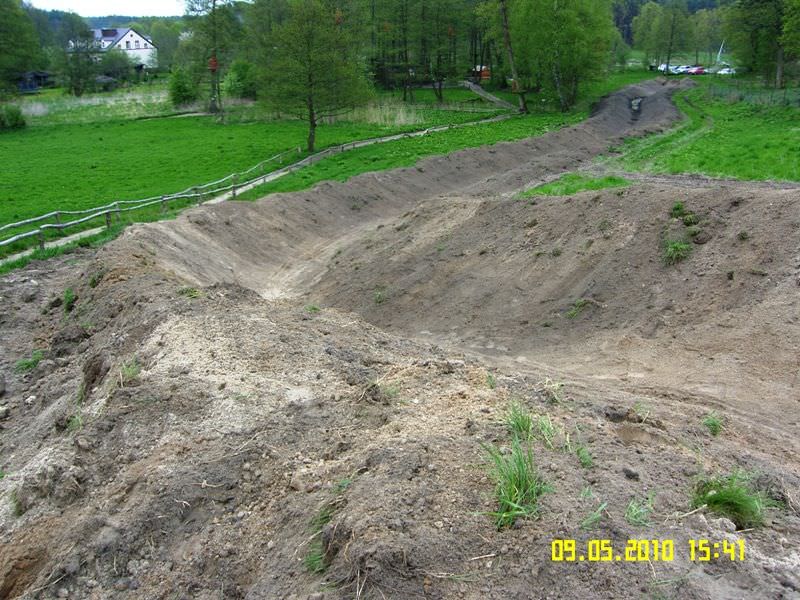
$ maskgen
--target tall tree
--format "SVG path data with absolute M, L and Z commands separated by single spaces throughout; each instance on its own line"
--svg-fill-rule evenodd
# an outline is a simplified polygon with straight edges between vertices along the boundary
M 37 62 L 38 48 L 35 31 L 32 21 L 23 9 L 19 0 L 0 0 L 0 54 L 0 94 L 13 88 L 20 74 L 32 67 Z
M 68 13 L 61 21 L 59 36 L 62 53 L 61 67 L 68 91 L 75 96 L 80 96 L 92 86 L 96 70 L 96 64 L 93 57 L 96 51 L 93 34 L 81 17 L 73 13 Z
M 800 0 L 786 0 L 786 11 L 784 20 L 783 43 L 787 51 L 797 56 L 800 56 Z
M 508 0 L 498 0 L 499 7 L 501 18 L 501 23 L 503 34 L 503 38 L 513 81 L 513 91 L 518 94 L 520 112 L 527 113 L 528 111 L 524 88 L 521 84 L 518 71 L 516 67 L 510 29 L 510 20 Z
M 779 88 L 784 86 L 785 49 L 783 43 L 785 38 L 784 21 L 785 0 L 738 0 L 726 9 L 724 15 L 724 31 L 735 55 L 742 65 L 757 73 L 761 73 L 766 82 Z
M 152 24 L 151 33 L 151 37 L 155 46 L 158 50 L 158 67 L 165 69 L 171 69 L 179 42 L 181 25 L 177 23 L 160 20 Z
M 278 110 L 291 114 L 308 122 L 307 150 L 313 153 L 316 143 L 316 130 L 321 121 L 344 113 L 367 100 L 368 92 L 364 67 L 356 55 L 348 28 L 347 15 L 320 0 L 289 0 L 289 17 L 275 32 L 275 51 L 272 59 L 267 65 L 265 97 Z

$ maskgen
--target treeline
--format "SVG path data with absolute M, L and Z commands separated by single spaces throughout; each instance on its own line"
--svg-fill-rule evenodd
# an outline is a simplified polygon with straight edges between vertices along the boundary
M 702 7 L 692 11 L 700 4 L 679 0 L 665 0 L 661 2 L 650 1 L 638 7 L 640 13 L 630 21 L 635 48 L 644 51 L 644 61 L 649 64 L 671 64 L 677 53 L 691 52 L 697 65 L 703 60 L 708 64 L 714 64 L 717 54 L 723 49 L 732 52 L 740 69 L 762 77 L 765 83 L 780 88 L 785 85 L 788 69 L 797 75 L 797 59 L 800 55 L 800 0 L 739 0 L 717 3 L 706 2 Z

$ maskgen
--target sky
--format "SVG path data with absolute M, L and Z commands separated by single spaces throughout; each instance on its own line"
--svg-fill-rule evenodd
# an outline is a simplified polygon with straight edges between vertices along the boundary
M 178 16 L 184 14 L 185 0 L 137 0 L 133 3 L 129 0 L 33 0 L 29 3 L 37 8 L 45 10 L 55 10 L 70 11 L 86 17 L 113 15 L 148 16 Z

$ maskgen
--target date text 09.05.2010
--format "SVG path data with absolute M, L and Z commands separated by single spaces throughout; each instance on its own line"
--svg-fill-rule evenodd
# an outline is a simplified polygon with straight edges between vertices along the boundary
M 644 539 L 628 540 L 624 549 L 615 550 L 611 541 L 598 539 L 580 543 L 571 539 L 554 539 L 551 544 L 551 557 L 554 562 L 666 562 L 675 561 L 675 544 L 673 540 L 648 540 Z M 706 539 L 688 540 L 689 560 L 696 562 L 706 562 L 716 560 L 745 561 L 745 540 L 713 542 Z

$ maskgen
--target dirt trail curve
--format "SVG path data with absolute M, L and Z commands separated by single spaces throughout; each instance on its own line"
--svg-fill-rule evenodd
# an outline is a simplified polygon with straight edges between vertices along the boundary
M 797 598 L 800 594 L 799 374 L 800 197 L 797 188 L 705 180 L 692 187 L 662 177 L 615 190 L 520 202 L 513 195 L 531 183 L 580 167 L 626 137 L 664 129 L 680 118 L 669 98 L 678 86 L 649 83 L 612 95 L 583 124 L 533 139 L 424 160 L 414 168 L 371 174 L 257 202 L 200 207 L 171 222 L 136 225 L 102 249 L 38 263 L 0 279 L 0 470 L 0 598 L 335 600 L 343 599 L 714 598 Z M 484 447 L 510 445 L 504 414 L 512 397 L 556 426 L 553 439 L 534 441 L 536 463 L 552 491 L 541 497 L 539 516 L 498 532 L 490 515 L 496 508 Z M 768 511 L 763 526 L 744 532 L 712 512 L 691 510 L 690 493 L 699 475 L 740 470 L 759 473 L 755 486 L 782 506 Z M 553 563 L 550 543 L 554 539 L 610 539 L 620 555 L 629 539 L 674 540 L 674 562 Z M 690 258 L 675 266 L 662 264 L 663 240 L 689 235 L 688 226 L 668 214 L 677 199 L 697 216 Z M 747 561 L 690 561 L 689 539 L 747 543 Z M 624 516 L 630 501 L 655 498 L 649 526 L 637 526 Z M 701 423 L 711 409 L 724 417 L 724 432 L 713 438 Z M 574 453 L 579 444 L 589 450 L 594 466 L 583 468 Z M 548 378 L 565 384 L 559 401 L 553 404 Z M 14 366 L 37 348 L 45 351 L 41 361 Z M 593 529 L 581 526 L 596 511 Z

